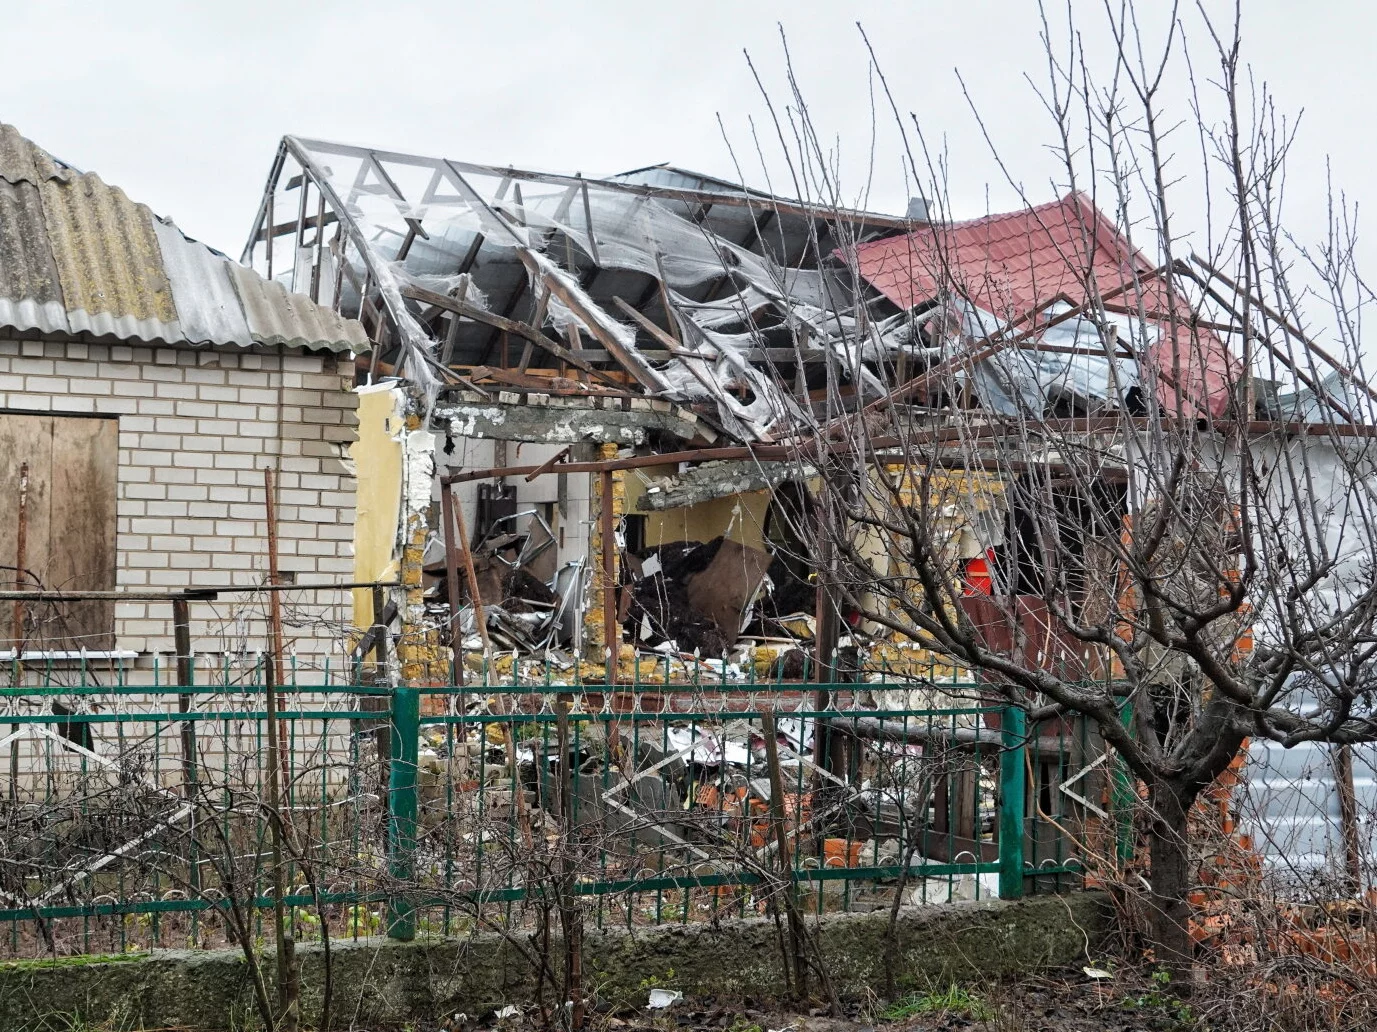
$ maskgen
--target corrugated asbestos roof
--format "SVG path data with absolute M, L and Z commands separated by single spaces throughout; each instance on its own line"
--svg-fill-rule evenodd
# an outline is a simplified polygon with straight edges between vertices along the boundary
M 172 293 L 178 300 L 178 312 L 184 334 L 188 339 L 205 341 L 219 345 L 238 344 L 252 340 L 245 315 L 229 273 L 230 261 L 208 252 L 204 245 L 188 239 L 174 226 L 157 221 L 153 227 L 163 259 L 163 265 Z
M 339 351 L 366 351 L 370 345 L 361 325 L 261 277 L 186 236 L 98 176 L 66 168 L 11 127 L 0 123 L 0 328 L 154 343 L 235 346 L 278 344 Z

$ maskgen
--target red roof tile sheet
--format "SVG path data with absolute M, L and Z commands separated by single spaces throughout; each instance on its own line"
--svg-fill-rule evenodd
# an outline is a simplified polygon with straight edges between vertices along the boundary
M 1042 310 L 1058 299 L 1077 305 L 1085 301 L 1087 280 L 1093 280 L 1101 296 L 1122 289 L 1116 302 L 1136 310 L 1140 298 L 1147 312 L 1166 313 L 1169 299 L 1162 280 L 1153 278 L 1153 266 L 1084 195 L 1074 191 L 1061 200 L 1019 211 L 965 222 L 928 226 L 909 234 L 860 245 L 856 252 L 860 275 L 899 307 L 907 309 L 949 291 L 1007 322 Z M 1150 349 L 1147 359 L 1160 370 L 1159 400 L 1174 411 L 1177 398 L 1172 372 L 1180 359 L 1185 400 L 1192 407 L 1220 416 L 1226 407 L 1234 363 L 1222 341 L 1212 333 L 1192 330 L 1184 325 L 1178 329 L 1179 352 L 1173 356 L 1168 339 Z M 1177 313 L 1188 319 L 1189 310 L 1178 296 Z

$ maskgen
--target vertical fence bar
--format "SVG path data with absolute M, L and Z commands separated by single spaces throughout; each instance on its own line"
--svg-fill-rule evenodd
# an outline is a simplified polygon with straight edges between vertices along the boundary
M 1026 785 L 1026 714 L 1020 707 L 1005 707 L 1002 711 L 1001 729 L 1003 750 L 1000 759 L 999 833 L 999 896 L 1003 899 L 1020 898 L 1023 894 L 1024 872 L 1024 836 Z
M 1114 815 L 1117 859 L 1121 868 L 1127 865 L 1133 858 L 1134 846 L 1133 822 L 1135 805 L 1138 801 L 1134 776 L 1120 756 L 1116 752 L 1111 762 L 1111 810 Z M 1131 700 L 1125 699 L 1120 706 L 1120 719 L 1122 724 L 1131 731 L 1134 719 Z M 1113 748 L 1107 741 L 1103 746 L 1107 751 Z
M 178 685 L 184 689 L 178 696 L 178 708 L 180 713 L 188 713 L 192 710 L 194 679 L 194 661 L 192 656 L 188 600 L 184 597 L 173 600 L 174 632 Z M 181 742 L 184 791 L 188 800 L 194 802 L 196 797 L 197 775 L 196 735 L 194 722 L 187 720 L 181 724 Z
M 404 886 L 413 879 L 418 805 L 417 794 L 417 768 L 419 748 L 420 708 L 419 689 L 399 686 L 392 692 L 391 743 L 388 801 L 388 851 L 390 876 Z M 408 941 L 414 939 L 416 930 L 414 908 L 408 899 L 404 887 L 397 887 L 390 893 L 388 935 L 393 939 Z

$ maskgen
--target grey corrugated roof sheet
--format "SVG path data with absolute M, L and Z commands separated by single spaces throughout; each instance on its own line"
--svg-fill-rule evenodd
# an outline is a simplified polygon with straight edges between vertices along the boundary
M 232 262 L 216 254 L 202 244 L 186 238 L 175 226 L 156 220 L 153 227 L 163 259 L 163 264 L 173 295 L 178 301 L 178 312 L 183 332 L 187 339 L 219 345 L 239 344 L 253 340 L 229 271 Z
M 261 277 L 184 235 L 176 227 L 93 175 L 66 168 L 9 126 L 0 124 L 0 328 L 153 343 L 241 346 L 276 344 L 334 351 L 367 350 L 370 345 L 361 325 Z
M 47 333 L 67 330 L 68 324 L 55 265 L 51 257 L 38 187 L 30 181 L 12 182 L 3 177 L 6 166 L 4 153 L 0 150 L 0 323 L 21 330 L 35 330 Z

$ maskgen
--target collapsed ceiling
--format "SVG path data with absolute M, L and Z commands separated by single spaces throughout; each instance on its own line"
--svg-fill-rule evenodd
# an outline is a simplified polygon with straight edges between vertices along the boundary
M 398 375 L 424 388 L 430 399 L 460 390 L 465 406 L 493 398 L 591 397 L 604 409 L 645 398 L 679 412 L 654 433 L 663 439 L 771 443 L 812 436 L 824 425 L 866 405 L 977 404 L 993 415 L 1044 418 L 1144 411 L 1154 397 L 1164 411 L 1223 416 L 1240 373 L 1223 340 L 1235 327 L 1200 321 L 1184 290 L 1190 276 L 1210 286 L 1184 262 L 1155 269 L 1116 226 L 1079 193 L 1046 205 L 962 223 L 936 223 L 775 196 L 665 165 L 602 179 L 532 172 L 286 136 L 281 143 L 243 259 L 267 276 L 363 322 L 377 346 L 364 368 L 369 375 Z M 1328 397 L 1324 404 L 1346 418 L 1347 408 Z M 1301 384 L 1318 391 L 1311 378 L 1295 370 Z
M 906 219 L 783 200 L 661 165 L 602 180 L 496 168 L 288 137 L 284 143 L 245 258 L 288 273 L 328 302 L 377 326 L 375 307 L 386 310 L 396 338 L 385 340 L 385 363 L 437 392 L 448 368 L 527 367 L 533 347 L 556 357 L 597 389 L 597 381 L 665 400 L 708 404 L 716 422 L 731 438 L 764 442 L 812 422 L 805 371 L 831 357 L 843 381 L 856 380 L 877 396 L 883 389 L 853 346 L 872 305 L 890 306 L 875 292 L 859 292 L 833 252 L 913 227 Z M 301 166 L 304 176 L 281 175 L 288 156 Z M 297 210 L 297 222 L 274 223 L 283 208 Z M 345 227 L 327 246 L 324 231 L 339 220 Z M 308 200 L 308 179 L 320 191 L 315 205 Z

